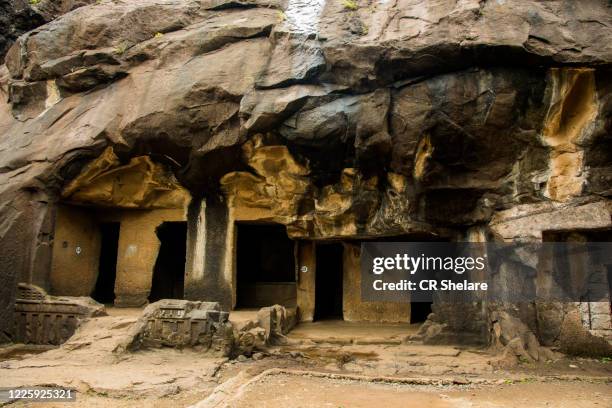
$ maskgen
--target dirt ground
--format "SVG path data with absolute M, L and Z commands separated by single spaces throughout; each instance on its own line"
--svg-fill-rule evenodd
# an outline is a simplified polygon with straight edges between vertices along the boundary
M 300 327 L 289 335 L 286 345 L 273 347 L 265 352 L 232 360 L 207 356 L 192 350 L 157 349 L 128 353 L 112 352 L 138 317 L 138 312 L 97 318 L 87 322 L 65 345 L 55 349 L 13 346 L 0 349 L 0 387 L 55 385 L 77 389 L 77 401 L 69 403 L 35 403 L 13 402 L 9 406 L 22 407 L 188 407 L 372 407 L 505 407 L 612 407 L 612 363 L 606 360 L 564 358 L 543 363 L 504 367 L 499 365 L 499 356 L 485 349 L 422 345 L 401 339 L 397 328 L 367 329 L 355 326 L 331 327 L 338 335 L 329 337 L 326 325 Z M 388 336 L 380 337 L 386 329 Z
M 390 407 L 428 407 L 432 408 L 463 407 L 569 407 L 574 408 L 600 406 L 605 407 L 612 407 L 612 393 L 609 384 L 601 383 L 562 382 L 558 381 L 548 382 L 514 383 L 495 386 L 476 386 L 470 385 L 458 386 L 440 386 L 378 383 L 346 379 L 342 380 L 309 376 L 280 374 L 267 376 L 244 388 L 221 404 L 207 406 L 228 406 L 240 408 L 285 407 L 373 407 L 379 406 Z M 208 401 L 198 406 L 204 407 Z

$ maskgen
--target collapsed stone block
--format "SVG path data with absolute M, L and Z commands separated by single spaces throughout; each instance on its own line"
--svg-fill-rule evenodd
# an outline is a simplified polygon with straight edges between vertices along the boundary
M 260 326 L 265 330 L 266 336 L 266 340 L 269 342 L 284 338 L 284 335 L 288 333 L 296 324 L 296 318 L 295 311 L 291 310 L 279 305 L 273 305 L 275 306 L 265 307 L 260 309 L 257 314 L 257 318 Z
M 260 350 L 265 347 L 267 338 L 265 329 L 258 327 L 254 327 L 247 330 L 241 330 L 236 333 L 236 348 L 235 350 L 236 354 L 240 354 L 251 355 L 254 350 Z
M 279 304 L 274 306 L 266 307 L 260 309 L 257 314 L 256 319 L 234 323 L 235 349 L 235 354 L 241 354 L 250 355 L 256 350 L 263 350 L 268 345 L 283 343 L 286 341 L 285 335 L 296 325 L 296 314 L 295 309 L 287 309 Z
M 149 347 L 192 347 L 198 350 L 216 355 L 225 356 L 229 355 L 233 348 L 234 339 L 232 327 L 228 320 L 229 316 L 228 312 L 221 311 L 218 303 L 169 299 L 164 299 L 147 306 L 139 320 L 130 331 L 128 343 L 117 347 L 116 351 L 131 350 Z
M 45 291 L 39 287 L 31 284 L 19 283 L 17 297 L 15 305 L 14 332 L 13 342 L 18 343 L 33 344 L 56 345 L 62 344 L 71 337 L 82 322 L 90 317 L 102 316 L 106 315 L 105 307 L 88 297 L 60 297 L 47 295 Z

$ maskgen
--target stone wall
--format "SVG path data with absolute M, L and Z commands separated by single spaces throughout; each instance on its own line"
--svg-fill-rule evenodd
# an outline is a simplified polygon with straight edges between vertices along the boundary
M 312 241 L 298 241 L 297 262 L 298 269 L 297 286 L 297 310 L 298 314 L 297 318 L 301 321 L 308 322 L 314 320 L 315 306 L 315 289 L 316 267 L 316 244 Z
M 122 163 L 113 150 L 109 147 L 98 157 L 88 162 L 81 170 L 62 190 L 62 200 L 71 205 L 60 205 L 55 221 L 55 233 L 53 249 L 53 260 L 50 277 L 52 294 L 79 296 L 90 295 L 97 279 L 100 253 L 100 236 L 99 223 L 117 221 L 120 225 L 116 270 L 115 293 L 117 306 L 141 306 L 146 304 L 151 287 L 152 276 L 160 245 L 156 230 L 163 222 L 186 221 L 190 195 L 176 180 L 168 168 L 146 156 L 131 158 L 128 163 Z
M 97 224 L 98 220 L 93 210 L 74 206 L 59 205 L 56 218 L 53 251 L 53 258 L 50 276 L 50 293 L 55 295 L 74 296 L 89 296 L 94 288 L 98 274 L 100 251 L 100 235 Z
M 10 221 L 3 224 L 0 236 L 0 247 L 4 251 L 0 259 L 0 278 L 2 283 L 0 287 L 0 341 L 8 341 L 11 337 L 14 329 L 13 318 L 15 299 L 18 282 L 32 282 L 45 289 L 49 289 L 49 275 L 51 263 L 51 253 L 54 207 L 47 204 L 45 195 L 29 191 L 23 192 L 10 192 L 12 199 L 12 203 L 15 207 L 9 206 Z
M 344 279 L 343 292 L 343 308 L 344 320 L 357 322 L 362 321 L 373 322 L 410 323 L 410 303 L 376 302 L 364 302 L 361 298 L 361 282 L 360 245 L 352 243 L 345 243 L 343 256 L 344 266 L 343 275 Z
M 184 209 L 161 209 L 159 210 L 124 210 L 117 216 L 110 216 L 105 220 L 121 222 L 119 241 L 115 290 L 116 297 L 115 305 L 119 306 L 134 307 L 146 304 L 151 286 L 153 271 L 158 254 L 160 243 L 155 230 L 165 221 L 185 221 Z
M 51 293 L 59 295 L 74 296 L 90 296 L 97 279 L 100 253 L 100 235 L 98 222 L 120 222 L 115 288 L 115 305 L 135 307 L 145 305 L 150 290 L 153 272 L 160 244 L 155 230 L 164 222 L 185 221 L 184 209 L 134 210 L 96 210 L 71 206 L 60 206 L 56 222 L 55 241 L 51 274 Z

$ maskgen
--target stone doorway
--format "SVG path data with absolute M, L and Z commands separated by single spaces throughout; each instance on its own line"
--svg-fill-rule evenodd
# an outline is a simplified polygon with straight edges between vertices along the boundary
M 56 212 L 51 267 L 49 279 L 50 294 L 66 296 L 90 296 L 99 301 L 121 307 L 141 307 L 152 301 L 162 298 L 182 298 L 185 268 L 186 230 L 187 208 L 191 199 L 189 192 L 183 188 L 167 165 L 155 161 L 149 156 L 132 157 L 128 162 L 120 159 L 109 147 L 96 159 L 85 165 L 81 172 L 63 188 Z
M 343 254 L 344 248 L 341 243 L 319 243 L 316 247 L 316 266 L 315 289 L 315 305 L 314 320 L 323 320 L 330 319 L 343 320 L 344 316 L 343 311 Z
M 182 299 L 184 290 L 184 281 L 186 254 L 187 222 L 163 222 L 155 231 L 160 242 L 160 246 L 157 258 L 154 267 L 150 294 L 148 299 L 150 303 L 163 299 Z
M 236 268 L 237 277 L 236 282 L 236 309 L 267 307 L 276 304 L 288 307 L 296 307 L 296 279 L 294 243 L 288 236 L 284 226 L 276 224 L 258 224 L 236 223 L 237 235 Z
M 113 304 L 115 297 L 114 291 L 116 278 L 116 271 L 118 251 L 120 226 L 120 222 L 104 222 L 99 225 L 100 239 L 100 250 L 98 272 L 95 286 L 91 294 L 92 299 L 104 304 Z
M 432 302 L 411 302 L 410 317 L 410 324 L 419 323 L 423 323 L 426 321 L 429 314 L 432 313 Z

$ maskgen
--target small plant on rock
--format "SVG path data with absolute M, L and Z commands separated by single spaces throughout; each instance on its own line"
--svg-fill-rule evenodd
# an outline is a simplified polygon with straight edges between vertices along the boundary
M 354 0 L 342 0 L 342 3 L 345 9 L 352 10 L 357 10 L 359 7 L 356 1 Z
M 124 54 L 128 47 L 128 46 L 127 42 L 122 42 L 116 46 L 114 50 L 115 54 L 120 55 Z

